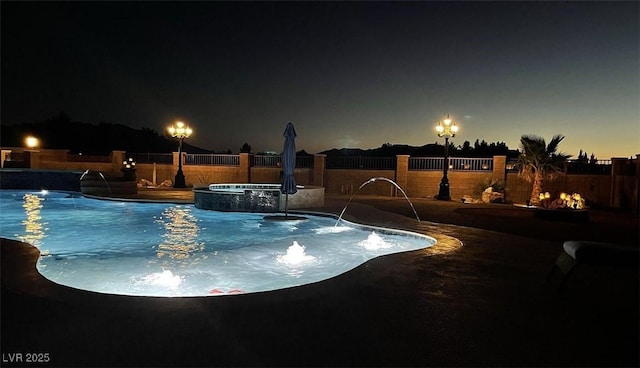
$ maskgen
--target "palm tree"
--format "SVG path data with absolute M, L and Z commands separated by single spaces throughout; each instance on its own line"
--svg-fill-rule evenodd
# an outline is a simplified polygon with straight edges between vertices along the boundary
M 567 159 L 572 156 L 561 152 L 557 152 L 559 143 L 566 137 L 559 135 L 555 135 L 547 145 L 544 139 L 538 136 L 532 135 L 523 135 L 520 140 L 522 151 L 518 158 L 519 176 L 524 178 L 529 182 L 533 182 L 533 187 L 530 200 L 531 205 L 540 205 L 539 195 L 542 192 L 543 180 L 552 180 L 563 174 L 564 165 Z

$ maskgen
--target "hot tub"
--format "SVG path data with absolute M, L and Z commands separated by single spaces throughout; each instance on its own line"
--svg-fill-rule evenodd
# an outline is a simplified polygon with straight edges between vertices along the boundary
M 280 192 L 280 184 L 251 184 L 226 183 L 222 184 L 211 184 L 207 187 L 194 187 L 194 203 L 197 208 L 209 210 L 251 212 L 279 212 L 285 210 L 285 202 L 286 196 Z M 297 193 L 288 195 L 288 209 L 306 209 L 324 206 L 324 187 L 299 185 Z

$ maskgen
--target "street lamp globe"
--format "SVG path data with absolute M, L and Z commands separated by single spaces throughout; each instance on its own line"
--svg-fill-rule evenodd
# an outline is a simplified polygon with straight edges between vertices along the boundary
M 33 136 L 27 136 L 25 139 L 25 144 L 27 148 L 33 149 L 38 147 L 40 143 L 38 138 L 37 138 Z
M 448 114 L 447 117 L 436 126 L 436 130 L 439 137 L 443 137 L 447 139 L 451 137 L 455 137 L 455 135 L 458 131 L 458 127 L 455 121 L 452 120 Z
M 180 139 L 189 138 L 189 137 L 192 133 L 192 129 L 184 123 L 182 121 L 178 121 L 174 123 L 176 124 L 171 125 L 168 129 L 169 132 L 172 137 Z
M 174 184 L 173 188 L 185 188 L 186 186 L 185 178 L 182 169 L 182 163 L 183 159 L 182 154 L 182 148 L 183 140 L 190 137 L 193 131 L 188 125 L 181 121 L 177 121 L 167 129 L 170 135 L 175 138 L 179 139 L 178 156 L 178 169 L 175 177 Z

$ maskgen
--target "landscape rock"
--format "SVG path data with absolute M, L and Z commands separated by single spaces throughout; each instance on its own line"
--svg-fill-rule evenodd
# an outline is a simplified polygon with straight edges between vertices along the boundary
M 493 187 L 489 187 L 483 191 L 482 196 L 482 202 L 487 203 L 502 203 L 504 200 L 504 194 L 499 192 L 495 192 L 493 191 Z

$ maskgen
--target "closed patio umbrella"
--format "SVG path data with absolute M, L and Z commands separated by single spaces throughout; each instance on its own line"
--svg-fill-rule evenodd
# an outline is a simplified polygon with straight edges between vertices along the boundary
M 287 125 L 283 135 L 285 139 L 282 157 L 283 178 L 280 190 L 282 194 L 285 194 L 285 217 L 288 216 L 288 195 L 297 193 L 297 187 L 294 175 L 294 171 L 296 162 L 296 152 L 295 141 L 296 133 L 293 125 L 290 121 Z

